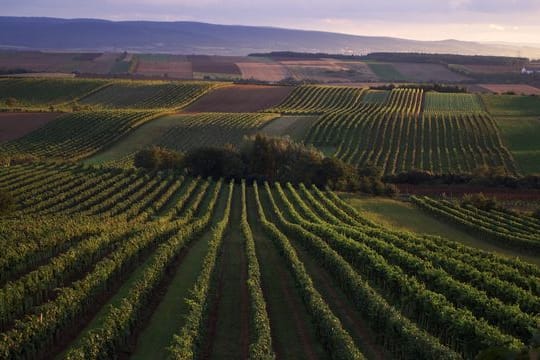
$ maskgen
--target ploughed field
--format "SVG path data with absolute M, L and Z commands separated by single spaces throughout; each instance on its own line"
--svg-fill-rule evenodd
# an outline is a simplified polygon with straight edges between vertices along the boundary
M 471 358 L 489 347 L 521 348 L 532 337 L 540 308 L 540 270 L 534 265 L 486 252 L 438 237 L 395 231 L 373 223 L 335 194 L 311 186 L 283 184 L 239 184 L 188 177 L 176 172 L 152 172 L 37 163 L 0 169 L 0 185 L 14 195 L 19 206 L 12 216 L 1 218 L 0 337 L 1 358 L 62 358 L 75 359 L 124 357 L 151 358 L 238 358 L 367 358 L 444 359 Z M 538 241 L 525 227 L 540 226 L 530 218 L 509 218 L 504 221 L 522 241 Z M 471 222 L 482 222 L 486 215 L 472 212 L 467 215 Z M 494 228 L 503 237 L 507 230 Z

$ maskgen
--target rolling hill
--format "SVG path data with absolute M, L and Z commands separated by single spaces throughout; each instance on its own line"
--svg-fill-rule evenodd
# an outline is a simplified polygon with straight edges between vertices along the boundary
M 386 37 L 359 36 L 336 33 L 265 27 L 221 25 L 193 22 L 112 21 L 89 19 L 76 19 L 0 17 L 0 48 L 11 49 L 68 51 L 113 51 L 124 50 L 136 52 L 232 55 L 246 55 L 253 52 L 261 52 L 281 50 L 290 51 L 363 54 L 380 51 L 405 52 L 443 53 L 515 56 L 519 53 L 523 56 L 540 58 L 540 47 L 486 44 L 453 40 L 433 41 L 417 41 Z

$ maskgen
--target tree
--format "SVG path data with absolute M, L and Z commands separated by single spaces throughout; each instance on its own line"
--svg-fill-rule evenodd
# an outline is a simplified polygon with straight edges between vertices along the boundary
M 148 149 L 144 149 L 140 151 L 135 155 L 134 164 L 135 167 L 158 170 L 173 169 L 181 169 L 184 165 L 184 156 L 182 153 L 155 146 Z

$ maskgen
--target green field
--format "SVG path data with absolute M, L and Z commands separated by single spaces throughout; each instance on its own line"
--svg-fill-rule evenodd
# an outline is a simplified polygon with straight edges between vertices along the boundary
M 368 104 L 372 104 L 383 105 L 387 100 L 389 96 L 390 92 L 391 91 L 377 90 L 368 90 L 363 96 L 361 100 L 362 103 Z
M 425 93 L 424 112 L 445 112 L 456 113 L 463 112 L 472 113 L 484 111 L 482 104 L 477 95 L 471 94 L 443 93 L 430 92 Z
M 381 81 L 394 81 L 405 80 L 405 78 L 395 67 L 390 64 L 384 63 L 379 63 L 369 62 L 368 65 Z
M 38 108 L 47 107 L 51 105 L 59 105 L 72 102 L 82 97 L 107 85 L 108 81 L 100 80 L 60 79 L 0 79 L 0 108 Z M 10 107 L 8 99 L 11 99 L 12 104 Z
M 514 158 L 519 165 L 520 169 L 525 173 L 540 173 L 540 118 L 528 117 L 496 117 L 496 122 L 506 143 Z
M 528 254 L 499 245 L 487 239 L 483 239 L 475 234 L 468 233 L 465 229 L 457 227 L 451 223 L 446 222 L 431 215 L 423 211 L 411 203 L 392 199 L 384 199 L 361 196 L 348 196 L 347 194 L 346 199 L 359 211 L 361 211 L 364 216 L 373 221 L 384 225 L 385 227 L 399 231 L 409 231 L 414 233 L 438 236 L 473 247 L 487 251 L 493 251 L 512 258 L 520 258 L 524 260 L 540 266 L 540 258 L 536 256 Z
M 518 116 L 540 116 L 540 97 L 536 96 L 505 95 L 504 95 L 482 95 L 482 99 L 487 107 L 488 112 L 495 116 L 509 117 Z

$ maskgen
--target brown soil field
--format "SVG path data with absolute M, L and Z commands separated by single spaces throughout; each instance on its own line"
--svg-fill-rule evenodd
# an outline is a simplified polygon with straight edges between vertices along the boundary
M 181 79 L 193 79 L 193 73 L 192 66 L 191 62 L 185 61 L 154 61 L 140 60 L 138 63 L 136 73 L 148 76 L 161 76 L 170 78 Z
M 436 64 L 406 63 L 392 63 L 392 66 L 409 80 L 414 81 L 426 82 L 435 81 L 441 81 L 456 82 L 468 80 L 466 76 L 453 72 L 444 66 Z
M 286 98 L 295 87 L 277 86 L 243 85 L 233 85 L 218 88 L 203 96 L 185 109 L 185 112 L 254 112 L 266 109 L 277 105 Z
M 523 84 L 480 84 L 479 86 L 485 89 L 490 92 L 497 93 L 513 92 L 517 94 L 534 95 L 540 95 L 540 89 L 529 85 Z
M 5 142 L 19 138 L 39 128 L 62 115 L 61 113 L 44 113 L 0 113 L 0 142 Z
M 239 58 L 234 57 L 210 56 L 204 55 L 192 55 L 188 56 L 188 60 L 192 62 L 192 68 L 193 72 L 204 73 L 215 73 L 232 74 L 236 74 L 241 75 L 241 72 L 235 62 Z
M 486 74 L 512 73 L 517 73 L 521 71 L 521 68 L 516 68 L 515 66 L 507 65 L 461 65 L 464 69 L 473 73 Z
M 259 62 L 239 62 L 235 64 L 239 67 L 242 74 L 242 79 L 254 79 L 258 80 L 276 82 L 288 77 L 290 74 L 286 67 L 280 64 L 276 64 Z

